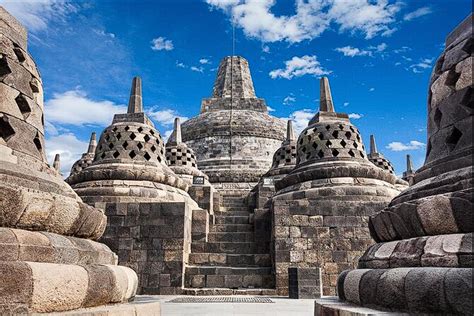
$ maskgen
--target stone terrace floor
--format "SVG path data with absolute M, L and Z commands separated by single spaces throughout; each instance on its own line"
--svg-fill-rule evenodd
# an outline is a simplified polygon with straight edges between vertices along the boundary
M 269 297 L 274 303 L 172 303 L 168 301 L 178 298 L 188 297 L 190 296 L 155 296 L 139 295 L 134 302 L 126 304 L 103 306 L 97 308 L 83 309 L 68 312 L 48 314 L 49 315 L 86 316 L 99 315 L 116 316 L 120 315 L 173 316 L 226 316 L 228 315 L 235 316 L 239 315 L 246 316 L 314 316 L 314 299 L 303 299 L 299 300 L 280 297 L 276 298 Z M 248 298 L 250 296 L 236 296 Z M 205 296 L 198 296 L 199 299 Z

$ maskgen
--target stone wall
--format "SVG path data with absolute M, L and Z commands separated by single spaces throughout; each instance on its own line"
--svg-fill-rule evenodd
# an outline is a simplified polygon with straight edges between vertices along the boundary
M 191 225 L 192 211 L 187 203 L 106 203 L 106 213 L 108 220 L 106 231 L 101 240 L 117 253 L 120 263 L 131 268 L 137 272 L 139 281 L 138 294 L 156 294 L 165 295 L 182 294 L 184 265 L 188 262 L 191 240 Z

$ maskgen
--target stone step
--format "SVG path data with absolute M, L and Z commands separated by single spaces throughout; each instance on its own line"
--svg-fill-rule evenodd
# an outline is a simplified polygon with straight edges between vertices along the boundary
M 189 256 L 189 264 L 192 265 L 219 266 L 251 267 L 256 267 L 269 266 L 272 264 L 270 254 L 238 254 L 216 253 L 191 253 Z
M 236 295 L 243 295 L 264 296 L 268 296 L 273 297 L 278 295 L 276 289 L 270 289 L 272 288 L 264 289 L 259 289 L 255 288 L 251 289 L 240 289 L 218 288 L 184 288 L 184 295 L 203 296 L 208 296 L 217 295 L 221 296 Z
M 259 267 L 255 268 L 251 267 L 231 267 L 209 266 L 189 266 L 185 268 L 185 287 L 190 288 L 223 288 L 236 289 L 259 288 L 274 288 L 274 278 L 271 267 Z
M 193 242 L 191 245 L 191 253 L 215 253 L 238 254 L 245 254 L 264 253 L 268 253 L 270 249 L 256 249 L 262 247 L 257 247 L 256 243 L 252 242 L 209 242 L 205 243 L 201 242 Z
M 253 242 L 255 241 L 253 232 L 210 232 L 208 235 L 208 242 Z
M 222 210 L 222 207 L 221 210 L 215 213 L 216 216 L 248 216 L 253 213 L 251 213 L 247 210 Z
M 217 215 L 215 218 L 215 224 L 249 224 L 250 222 L 249 216 L 234 216 L 224 215 L 226 216 L 221 215 Z
M 210 227 L 210 232 L 253 232 L 254 228 L 252 224 L 215 224 Z

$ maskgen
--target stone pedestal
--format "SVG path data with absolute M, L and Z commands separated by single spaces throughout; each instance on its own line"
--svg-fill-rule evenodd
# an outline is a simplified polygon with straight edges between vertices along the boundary
M 106 225 L 107 219 L 102 210 L 86 205 L 62 179 L 58 171 L 48 165 L 45 158 L 44 143 L 43 93 L 41 80 L 35 64 L 26 49 L 26 30 L 0 6 L 0 291 L 0 314 L 15 314 L 57 312 L 127 301 L 136 296 L 137 276 L 131 269 L 117 265 L 117 257 L 108 247 L 95 241 L 101 237 Z

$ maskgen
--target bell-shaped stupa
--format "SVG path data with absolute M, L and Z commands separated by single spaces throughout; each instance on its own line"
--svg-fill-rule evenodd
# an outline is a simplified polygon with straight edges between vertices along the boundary
M 84 203 L 59 174 L 59 155 L 55 156 L 54 167 L 48 166 L 44 148 L 44 123 L 42 82 L 35 63 L 27 51 L 27 33 L 25 28 L 0 6 L 0 218 L 0 315 L 9 315 L 58 312 L 127 301 L 134 297 L 137 287 L 137 276 L 131 269 L 117 265 L 117 256 L 105 245 L 94 241 L 101 237 L 105 229 L 107 220 L 102 210 L 95 208 Z
M 338 294 L 340 299 L 359 305 L 402 313 L 440 315 L 472 315 L 474 311 L 473 296 L 473 239 L 474 227 L 473 204 L 473 92 L 472 79 L 473 45 L 472 28 L 473 18 L 472 14 L 446 38 L 446 48 L 438 59 L 431 77 L 428 98 L 428 142 L 425 164 L 415 172 L 412 186 L 393 199 L 389 206 L 370 218 L 369 226 L 372 236 L 377 243 L 369 248 L 359 262 L 358 269 L 344 272 L 338 278 Z M 367 311 L 374 315 L 378 311 Z M 408 169 L 412 170 L 410 163 Z
M 112 124 L 103 131 L 95 151 L 95 157 L 92 164 L 78 173 L 71 174 L 67 180 L 78 194 L 89 204 L 104 202 L 155 202 L 188 201 L 195 204 L 186 192 L 188 187 L 187 183 L 175 174 L 166 164 L 165 145 L 159 131 L 155 129 L 154 125 L 143 111 L 141 78 L 135 76 L 133 80 L 127 113 L 114 115 Z
M 94 131 L 91 135 L 89 144 L 88 148 L 86 152 L 82 154 L 81 158 L 74 163 L 71 168 L 70 175 L 75 174 L 86 168 L 91 165 L 94 160 L 95 156 L 95 152 L 97 145 L 96 138 L 96 134 Z
M 281 294 L 288 294 L 288 267 L 304 268 L 317 267 L 321 268 L 321 292 L 325 295 L 335 294 L 336 289 L 337 274 L 349 266 L 354 266 L 353 259 L 361 255 L 371 241 L 367 224 L 369 216 L 386 206 L 392 198 L 400 192 L 395 185 L 397 179 L 393 174 L 375 166 L 367 157 L 362 139 L 358 129 L 351 123 L 347 114 L 335 112 L 328 79 L 323 77 L 320 82 L 320 110 L 298 137 L 296 166 L 287 176 L 275 183 L 277 192 L 271 201 L 271 209 L 275 226 L 273 230 L 277 291 Z
M 242 56 L 228 56 L 221 61 L 214 86 L 212 97 L 202 101 L 200 114 L 182 124 L 183 140 L 191 148 L 195 151 L 199 169 L 209 176 L 209 181 L 219 190 L 239 190 L 243 193 L 250 191 L 259 180 L 261 176 L 267 172 L 272 164 L 272 156 L 285 138 L 285 126 L 283 121 L 268 114 L 268 108 L 264 100 L 256 97 L 248 63 Z

